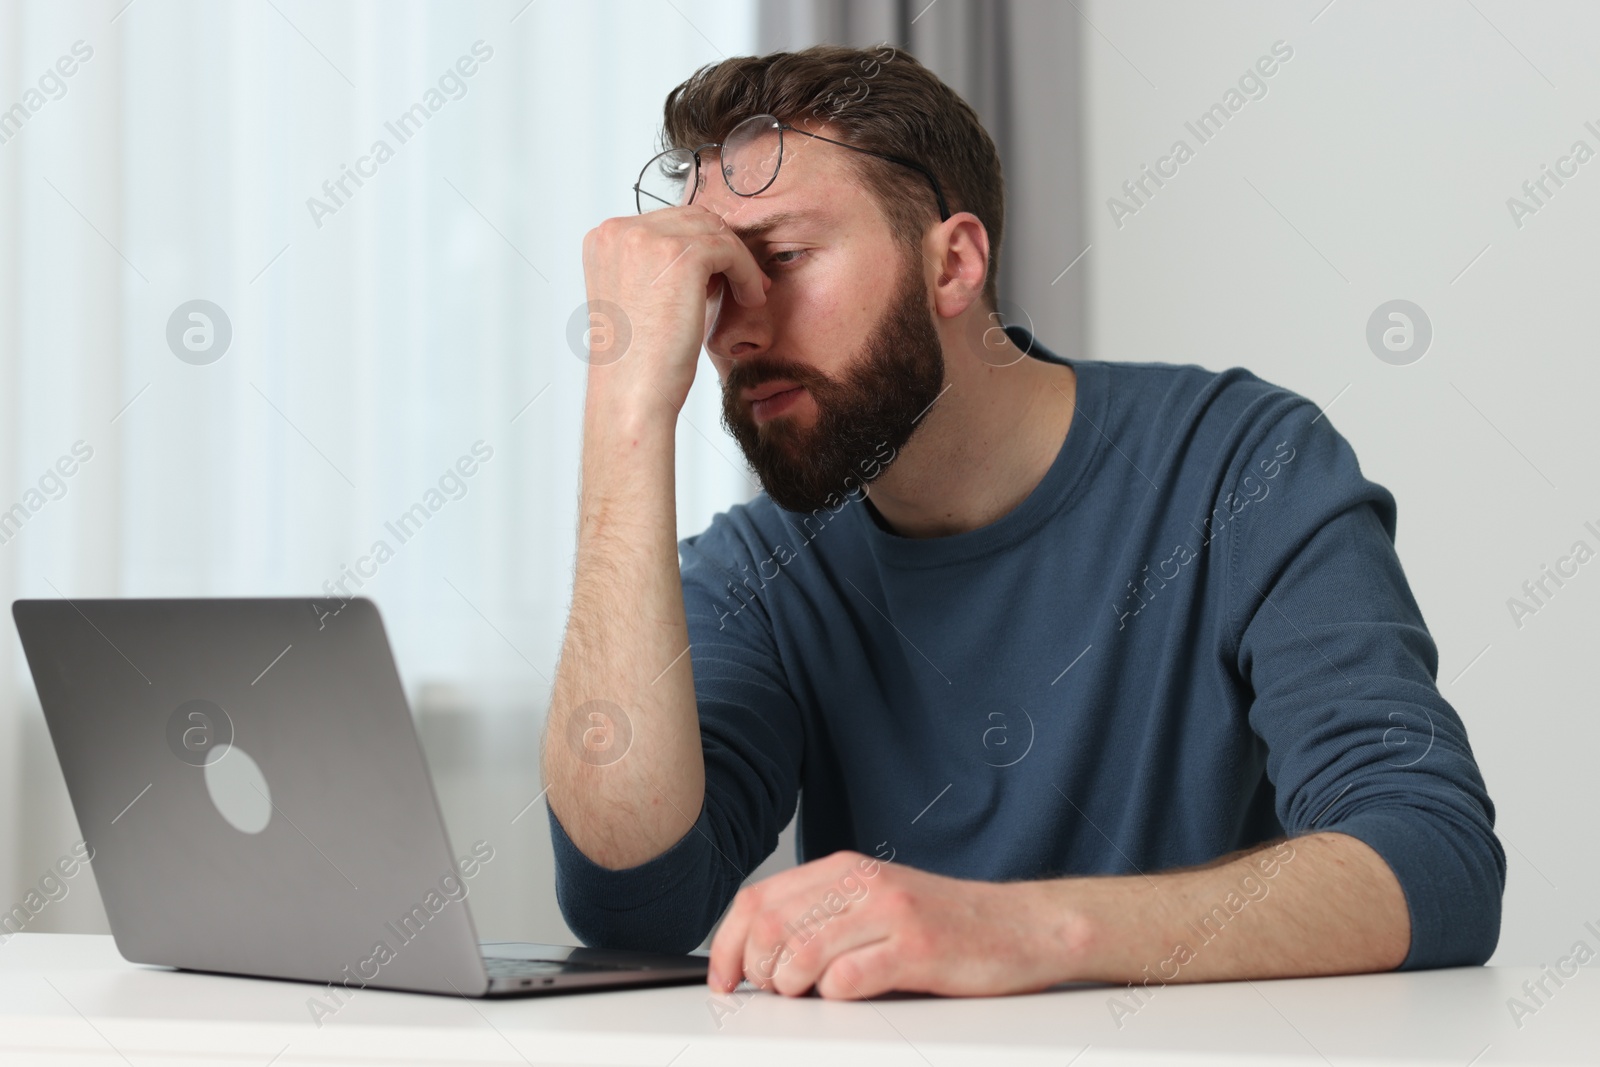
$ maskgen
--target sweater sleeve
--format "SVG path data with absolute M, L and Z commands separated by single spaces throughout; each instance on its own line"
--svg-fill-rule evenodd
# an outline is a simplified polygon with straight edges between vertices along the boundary
M 1250 484 L 1272 487 L 1230 523 L 1228 599 L 1237 669 L 1253 691 L 1249 723 L 1266 744 L 1278 818 L 1290 836 L 1328 830 L 1363 840 L 1386 861 L 1402 887 L 1410 916 L 1411 942 L 1402 970 L 1484 963 L 1498 941 L 1506 865 L 1504 850 L 1493 832 L 1494 811 L 1459 717 L 1436 686 L 1437 652 L 1395 552 L 1396 506 L 1391 493 L 1362 475 L 1352 448 L 1308 401 L 1279 397 L 1268 434 L 1242 451 L 1227 480 L 1246 499 L 1264 492 Z
M 730 557 L 743 551 L 727 517 L 720 515 L 709 532 L 680 542 L 681 573 L 690 641 L 690 654 L 705 765 L 705 801 L 692 828 L 665 852 L 636 867 L 612 871 L 593 862 L 575 846 L 552 811 L 549 816 L 555 860 L 557 898 L 568 926 L 588 946 L 679 953 L 695 950 L 721 916 L 749 873 L 775 850 L 780 832 L 796 810 L 804 731 L 801 716 L 784 673 L 764 608 L 757 595 L 733 580 L 739 568 Z

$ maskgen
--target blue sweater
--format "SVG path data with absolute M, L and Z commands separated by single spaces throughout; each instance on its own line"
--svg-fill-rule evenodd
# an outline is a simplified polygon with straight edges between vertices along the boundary
M 1370 844 L 1398 876 L 1412 920 L 1407 969 L 1484 963 L 1497 943 L 1506 858 L 1492 828 L 1494 811 L 1459 717 L 1436 688 L 1437 652 L 1395 553 L 1396 504 L 1387 489 L 1363 477 L 1352 448 L 1310 401 L 1240 369 L 1217 373 L 1192 365 L 1063 360 L 1014 327 L 1012 339 L 1035 357 L 1069 363 L 1077 373 L 1077 409 L 1060 452 L 1034 492 L 996 523 L 952 536 L 914 540 L 889 533 L 862 499 L 810 515 L 785 512 L 764 496 L 724 513 L 678 546 L 706 771 L 705 803 L 694 827 L 665 853 L 635 868 L 611 872 L 584 857 L 551 814 L 559 903 L 572 930 L 588 944 L 683 952 L 698 946 L 799 806 L 798 851 L 802 862 L 848 848 L 956 877 L 993 881 L 1165 871 L 1284 836 L 1334 830 Z

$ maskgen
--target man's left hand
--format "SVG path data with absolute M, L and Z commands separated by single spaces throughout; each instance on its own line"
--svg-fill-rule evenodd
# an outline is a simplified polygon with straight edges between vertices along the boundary
M 862 999 L 893 990 L 956 996 L 998 995 L 1043 989 L 1062 980 L 1075 952 L 1063 932 L 1072 928 L 1066 915 L 1041 915 L 1043 898 L 1034 882 L 988 883 L 936 875 L 843 850 L 741 889 L 713 941 L 708 982 L 716 992 L 730 992 L 743 978 L 762 988 L 797 997 L 814 988 L 826 999 Z

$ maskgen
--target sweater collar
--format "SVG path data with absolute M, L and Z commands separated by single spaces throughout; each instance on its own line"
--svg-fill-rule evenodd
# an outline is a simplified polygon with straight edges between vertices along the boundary
M 1068 359 L 1049 350 L 1021 326 L 1005 326 L 1008 337 L 1029 357 L 1070 366 L 1077 376 L 1075 410 L 1063 444 L 1041 481 L 1022 502 L 1002 517 L 982 527 L 942 537 L 907 538 L 885 530 L 864 499 L 850 506 L 858 532 L 881 564 L 909 568 L 942 566 L 974 559 L 1018 545 L 1052 517 L 1073 505 L 1086 483 L 1083 476 L 1096 459 L 1105 438 L 1098 428 L 1104 424 L 1107 401 L 1106 367 L 1101 361 Z

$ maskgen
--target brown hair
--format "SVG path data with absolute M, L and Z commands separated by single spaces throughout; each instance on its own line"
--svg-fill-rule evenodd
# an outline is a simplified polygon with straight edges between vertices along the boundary
M 669 93 L 664 106 L 663 147 L 693 148 L 706 143 L 720 143 L 738 122 L 764 112 L 794 125 L 828 124 L 838 139 L 862 148 L 915 161 L 936 174 L 951 212 L 969 211 L 983 223 L 991 242 L 984 294 L 991 306 L 995 303 L 1004 214 L 1004 185 L 998 151 L 971 106 L 907 52 L 884 44 L 869 50 L 823 45 L 798 51 L 732 58 L 703 67 Z M 846 153 L 857 165 L 866 185 L 876 196 L 896 237 L 915 249 L 937 212 L 931 187 L 922 175 L 900 165 L 857 153 Z

